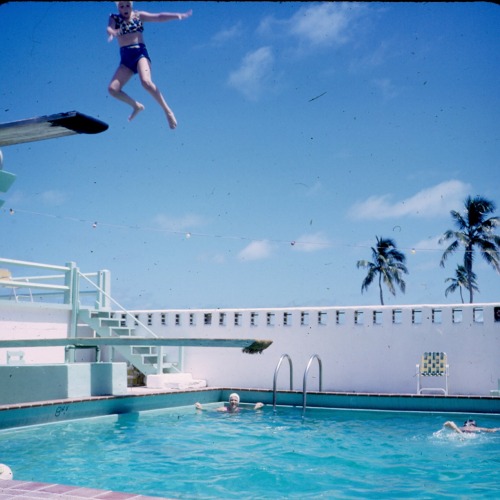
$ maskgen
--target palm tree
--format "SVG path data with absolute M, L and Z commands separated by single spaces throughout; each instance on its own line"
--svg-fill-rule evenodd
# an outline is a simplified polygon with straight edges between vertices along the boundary
M 462 288 L 468 289 L 472 287 L 475 291 L 479 292 L 479 288 L 477 287 L 476 276 L 472 271 L 470 278 L 470 283 L 465 267 L 462 265 L 457 265 L 455 272 L 455 277 L 450 277 L 445 280 L 445 282 L 452 282 L 445 291 L 445 296 L 456 291 L 458 287 L 460 293 L 461 301 L 464 304 L 464 300 L 462 292 Z
M 500 223 L 500 217 L 494 216 L 487 219 L 487 215 L 493 213 L 496 208 L 495 203 L 480 196 L 472 198 L 468 196 L 464 203 L 465 210 L 463 214 L 456 211 L 449 212 L 458 230 L 447 230 L 440 239 L 438 243 L 452 241 L 443 253 L 440 264 L 443 268 L 448 256 L 455 252 L 460 246 L 464 246 L 464 258 L 463 263 L 467 276 L 467 283 L 472 283 L 474 252 L 477 246 L 485 261 L 489 264 L 498 272 L 500 272 L 500 236 L 494 235 L 494 230 Z M 470 304 L 473 302 L 473 287 L 469 287 Z
M 376 247 L 371 248 L 373 262 L 362 260 L 357 261 L 357 268 L 367 268 L 368 272 L 362 284 L 361 291 L 367 290 L 369 286 L 378 274 L 378 281 L 381 305 L 384 305 L 382 286 L 382 282 L 386 285 L 392 294 L 396 295 L 395 285 L 396 283 L 404 294 L 406 283 L 402 278 L 402 274 L 409 274 L 405 264 L 406 258 L 404 254 L 397 249 L 395 242 L 391 239 L 387 239 L 376 237 L 377 242 Z

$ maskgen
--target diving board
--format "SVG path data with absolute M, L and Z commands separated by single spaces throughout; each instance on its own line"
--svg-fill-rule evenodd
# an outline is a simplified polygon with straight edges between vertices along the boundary
M 237 347 L 242 348 L 244 353 L 260 353 L 273 343 L 269 340 L 247 339 L 218 339 L 196 338 L 171 338 L 149 337 L 71 337 L 73 338 L 18 339 L 0 340 L 0 348 L 43 347 L 75 346 L 80 347 L 115 346 L 158 346 L 193 347 Z
M 97 134 L 103 132 L 108 129 L 108 124 L 97 119 L 75 111 L 71 111 L 5 123 L 0 123 L 0 146 L 6 146 L 78 134 Z

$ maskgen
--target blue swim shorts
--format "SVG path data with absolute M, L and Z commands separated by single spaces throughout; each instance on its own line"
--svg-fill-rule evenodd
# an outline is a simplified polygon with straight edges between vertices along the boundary
M 120 52 L 121 59 L 120 63 L 132 71 L 133 73 L 137 73 L 137 65 L 139 60 L 143 57 L 147 58 L 151 62 L 148 52 L 146 48 L 145 44 L 142 43 L 121 47 Z

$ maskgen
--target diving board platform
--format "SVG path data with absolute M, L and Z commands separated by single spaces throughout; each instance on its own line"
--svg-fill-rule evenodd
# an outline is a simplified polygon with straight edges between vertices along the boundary
M 43 347 L 59 347 L 64 346 L 90 347 L 113 346 L 132 346 L 136 347 L 147 346 L 202 347 L 237 347 L 242 348 L 244 353 L 260 353 L 272 344 L 272 340 L 244 339 L 218 339 L 196 338 L 171 338 L 149 337 L 71 337 L 73 338 L 18 339 L 4 340 L 0 340 L 0 348 Z
M 61 137 L 79 134 L 97 134 L 103 132 L 108 129 L 109 125 L 97 119 L 75 111 L 67 112 L 48 115 L 22 120 L 5 123 L 0 123 L 0 147 Z

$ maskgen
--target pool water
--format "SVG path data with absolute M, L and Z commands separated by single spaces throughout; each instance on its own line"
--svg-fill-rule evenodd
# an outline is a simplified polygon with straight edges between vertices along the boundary
M 398 498 L 497 498 L 500 481 L 500 434 L 458 435 L 442 428 L 444 421 L 452 419 L 461 424 L 469 415 L 432 414 L 308 409 L 304 420 L 300 409 L 278 407 L 276 415 L 269 406 L 258 412 L 250 410 L 234 415 L 212 411 L 217 405 L 207 405 L 208 411 L 198 412 L 191 407 L 119 415 L 0 431 L 0 462 L 8 465 L 14 473 L 14 479 L 58 483 L 165 497 L 186 499 L 253 498 Z M 500 416 L 474 416 L 481 426 L 500 427 Z

